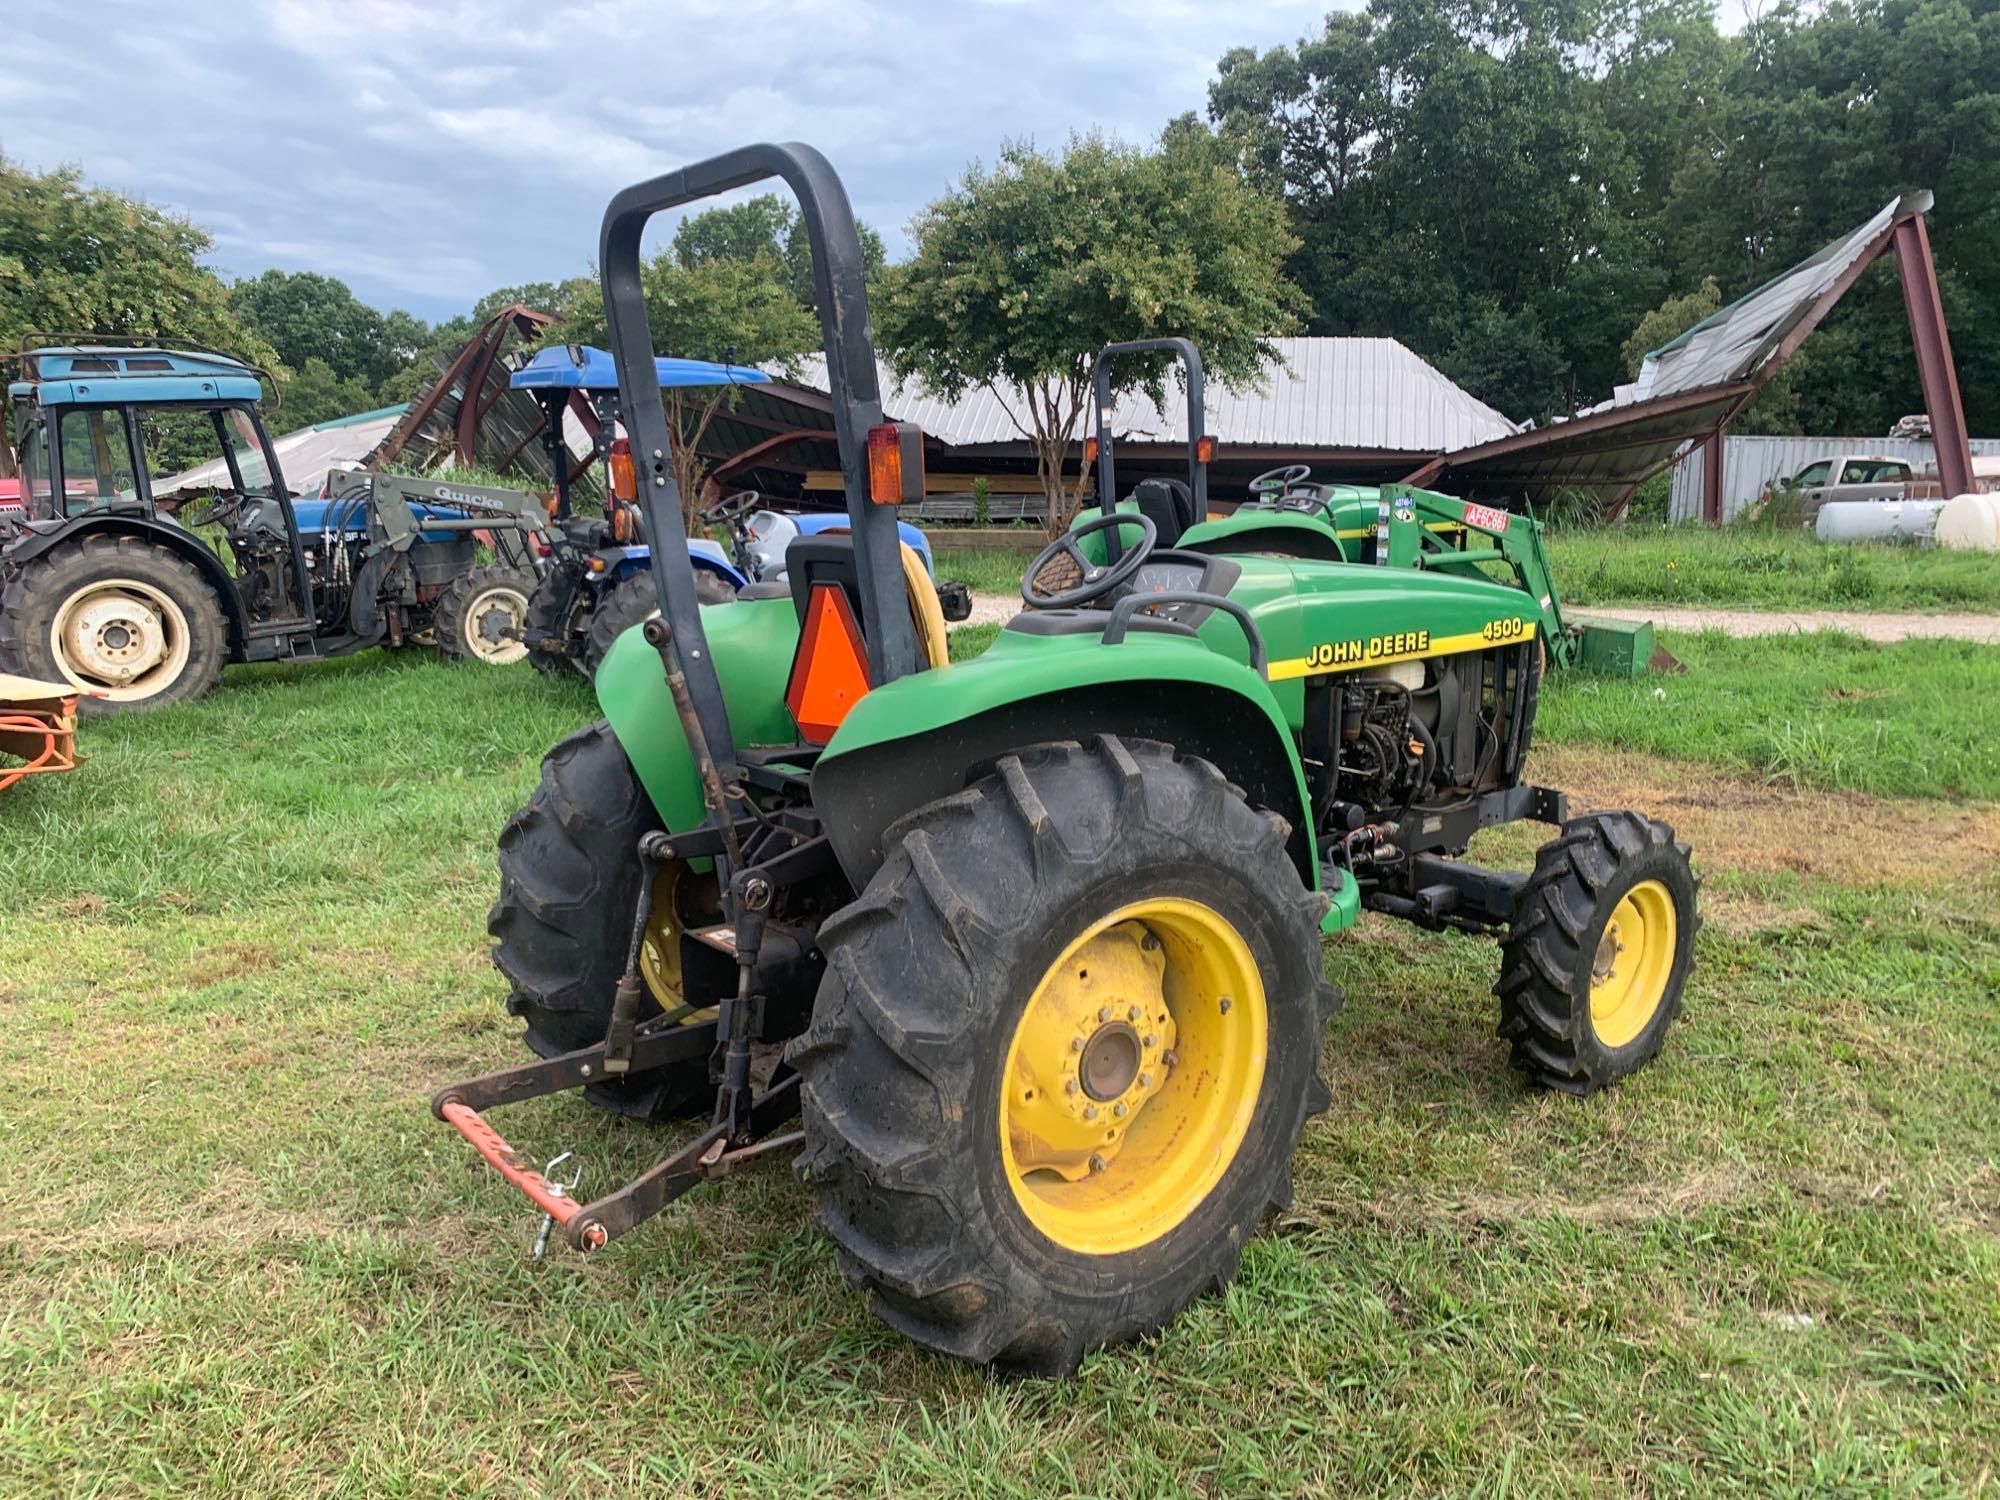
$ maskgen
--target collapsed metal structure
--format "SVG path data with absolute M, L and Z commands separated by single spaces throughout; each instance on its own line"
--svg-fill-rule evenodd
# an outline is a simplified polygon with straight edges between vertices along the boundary
M 1722 517 L 1722 440 L 1730 422 L 1763 390 L 1838 302 L 1884 254 L 1895 254 L 1944 493 L 1961 494 L 1973 486 L 1965 418 L 1923 215 L 1932 207 L 1932 193 L 1920 190 L 1891 201 L 1864 223 L 1649 355 L 1636 380 L 1602 404 L 1548 425 L 1434 458 L 1408 476 L 1410 482 L 1498 500 L 1542 499 L 1556 491 L 1582 489 L 1607 493 L 1607 514 L 1620 514 L 1639 485 L 1697 444 L 1705 453 L 1703 519 L 1716 524 Z

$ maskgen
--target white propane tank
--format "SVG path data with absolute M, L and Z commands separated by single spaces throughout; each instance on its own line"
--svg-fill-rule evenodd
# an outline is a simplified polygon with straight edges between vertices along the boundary
M 1932 499 L 1885 499 L 1871 500 L 1830 501 L 1821 507 L 1814 527 L 1821 542 L 1846 543 L 1877 541 L 1929 541 L 1943 501 Z
M 1939 511 L 1935 531 L 1937 544 L 1948 548 L 1993 551 L 2000 551 L 2000 493 L 1970 493 L 1958 496 L 1944 503 Z

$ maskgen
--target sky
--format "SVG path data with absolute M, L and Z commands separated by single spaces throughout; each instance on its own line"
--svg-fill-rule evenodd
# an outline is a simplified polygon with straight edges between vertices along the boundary
M 275 267 L 339 276 L 366 302 L 439 320 L 500 286 L 567 277 L 591 269 L 603 207 L 617 188 L 754 140 L 802 140 L 822 149 L 843 177 L 858 215 L 881 231 L 898 257 L 910 215 L 1010 138 L 1055 148 L 1074 130 L 1148 141 L 1176 113 L 1203 109 L 1217 59 L 1233 45 L 1263 49 L 1318 32 L 1329 0 L 791 0 L 674 0 L 670 3 L 557 3 L 553 0 L 92 0 L 86 22 L 74 0 L 9 0 L 0 54 L 0 152 L 37 170 L 74 163 L 89 180 L 187 215 L 215 237 L 211 263 L 233 278 Z

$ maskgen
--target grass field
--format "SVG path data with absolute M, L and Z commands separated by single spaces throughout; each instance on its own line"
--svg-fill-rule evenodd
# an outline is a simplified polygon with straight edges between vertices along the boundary
M 1549 551 L 1564 602 L 1578 604 L 1667 604 L 1778 609 L 2000 611 L 2000 570 L 1989 555 L 1887 545 L 1835 547 L 1820 544 L 1809 534 L 1745 526 L 1727 528 L 1631 526 L 1559 530 L 1551 533 Z M 938 561 L 940 576 L 964 581 L 980 592 L 1013 593 L 1033 543 L 1010 547 L 944 549 Z
M 2000 1083 L 2000 808 L 1951 796 L 1993 787 L 1992 762 L 1945 776 L 1928 760 L 1883 752 L 1865 782 L 1821 757 L 1790 775 L 1729 730 L 1751 692 L 1833 723 L 1877 714 L 1897 751 L 1963 719 L 1991 722 L 1992 668 L 1940 652 L 1800 639 L 1743 651 L 1709 640 L 1671 642 L 1692 667 L 1650 721 L 1650 688 L 1555 689 L 1534 770 L 1591 805 L 1638 804 L 1674 821 L 1695 844 L 1707 917 L 1686 1017 L 1653 1070 L 1587 1103 L 1530 1095 L 1492 1037 L 1492 945 L 1368 920 L 1326 954 L 1351 1000 L 1325 1033 L 1335 1108 L 1308 1127 L 1294 1208 L 1248 1249 L 1241 1280 L 1148 1344 L 1098 1355 L 1067 1385 L 1012 1383 L 917 1353 L 873 1322 L 807 1221 L 807 1193 L 779 1168 L 704 1190 L 599 1257 L 529 1263 L 530 1214 L 424 1107 L 434 1085 L 519 1056 L 483 938 L 495 830 L 532 784 L 541 751 L 594 710 L 582 686 L 375 653 L 334 667 L 238 670 L 201 705 L 87 729 L 88 766 L 0 796 L 0 1492 L 19 1494 L 563 1494 L 1008 1495 L 1990 1492 L 2000 1443 Z M 527 1151 L 578 1150 L 601 1188 L 677 1140 L 556 1098 L 509 1110 L 504 1129 Z M 1478 853 L 1522 858 L 1534 835 L 1506 829 Z

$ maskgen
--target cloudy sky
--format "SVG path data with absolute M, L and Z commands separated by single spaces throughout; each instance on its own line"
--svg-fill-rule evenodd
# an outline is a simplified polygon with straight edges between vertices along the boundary
M 755 139 L 801 139 L 822 148 L 842 173 L 858 211 L 900 252 L 908 216 L 1010 136 L 1052 145 L 1090 126 L 1133 141 L 1148 139 L 1176 112 L 1203 107 L 1215 60 L 1231 45 L 1272 46 L 1317 30 L 1329 0 L 756 0 L 559 4 L 544 0 L 91 0 L 9 0 L 0 64 L 0 152 L 36 168 L 78 163 L 90 180 L 184 212 L 215 235 L 214 264 L 234 276 L 273 266 L 339 275 L 365 300 L 437 319 L 501 285 L 577 274 L 592 260 L 602 206 L 617 187 Z

